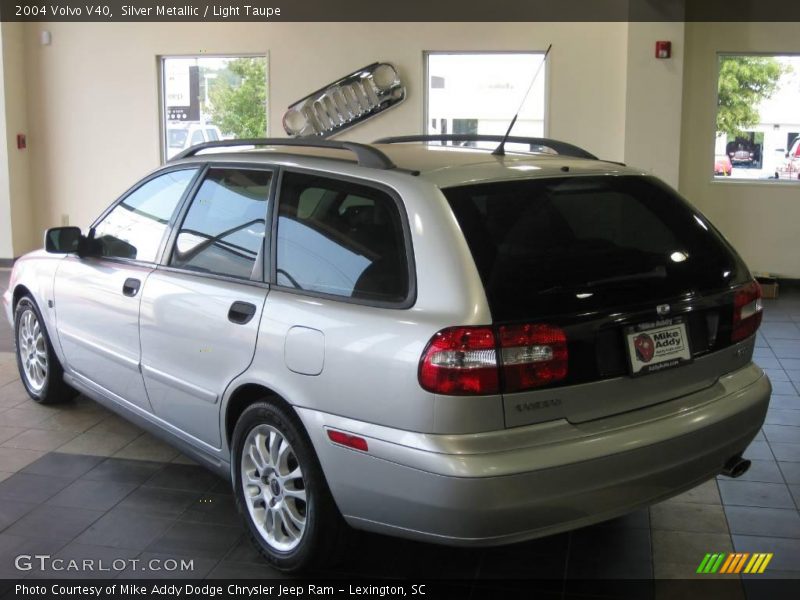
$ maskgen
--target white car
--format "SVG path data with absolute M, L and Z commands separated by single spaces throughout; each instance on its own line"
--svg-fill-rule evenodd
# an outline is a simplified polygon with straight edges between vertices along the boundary
M 189 147 L 208 142 L 218 141 L 223 139 L 223 135 L 217 126 L 208 124 L 194 123 L 169 123 L 167 127 L 167 139 L 166 158 L 170 159 L 176 155 Z

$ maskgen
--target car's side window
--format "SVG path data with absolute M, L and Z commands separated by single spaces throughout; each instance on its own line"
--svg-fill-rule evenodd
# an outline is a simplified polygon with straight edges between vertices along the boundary
M 181 198 L 197 172 L 196 168 L 174 170 L 149 180 L 117 204 L 94 228 L 94 237 L 99 243 L 100 254 L 105 257 L 117 257 L 149 262 L 155 261 L 163 237 L 167 229 L 169 222 Z
M 271 171 L 230 168 L 211 168 L 191 204 L 178 234 L 169 265 L 180 268 L 246 279 L 250 279 L 265 237 L 269 192 L 272 175 Z
M 345 181 L 294 173 L 287 173 L 283 175 L 278 210 L 277 243 L 277 283 L 281 286 L 357 299 L 387 302 L 401 302 L 407 298 L 409 287 L 408 268 L 401 216 L 396 202 L 385 192 Z

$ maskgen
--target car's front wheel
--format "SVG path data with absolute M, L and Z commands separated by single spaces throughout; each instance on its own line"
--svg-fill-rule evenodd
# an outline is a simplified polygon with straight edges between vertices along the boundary
M 78 393 L 63 381 L 63 369 L 53 349 L 40 312 L 32 298 L 24 295 L 15 306 L 15 335 L 16 357 L 21 380 L 27 392 L 32 399 L 43 404 L 61 402 L 72 398 Z
M 234 487 L 238 507 L 245 519 L 251 540 L 268 562 L 283 571 L 292 572 L 332 563 L 339 553 L 347 528 L 334 503 L 314 451 L 296 416 L 280 405 L 264 401 L 252 404 L 240 416 L 234 431 L 232 451 Z

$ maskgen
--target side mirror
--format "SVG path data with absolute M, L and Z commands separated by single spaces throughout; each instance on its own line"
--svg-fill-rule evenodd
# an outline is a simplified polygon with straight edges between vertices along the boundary
M 45 245 L 45 249 L 48 253 L 61 254 L 77 253 L 83 236 L 79 227 L 54 227 L 46 230 L 44 238 Z

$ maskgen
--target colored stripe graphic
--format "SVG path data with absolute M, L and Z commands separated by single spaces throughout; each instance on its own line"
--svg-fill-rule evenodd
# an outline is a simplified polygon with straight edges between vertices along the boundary
M 744 571 L 744 573 L 748 573 L 757 572 L 757 571 L 764 559 L 764 554 L 755 553 L 752 557 Z
M 736 562 L 735 567 L 732 565 L 730 573 L 734 573 L 736 574 L 740 573 L 744 566 L 745 562 L 750 555 L 749 553 L 740 553 L 740 559 Z
M 735 569 L 741 558 L 741 554 L 737 553 L 729 554 L 729 561 L 726 561 L 726 565 L 723 565 L 723 568 L 718 571 L 722 574 L 731 573 Z
M 739 574 L 743 573 L 748 574 L 763 574 L 774 555 L 771 553 L 707 553 L 697 568 L 696 572 L 702 574 Z
M 706 571 L 707 564 L 708 564 L 710 560 L 712 555 L 708 553 L 707 553 L 701 562 L 696 571 L 696 573 L 705 573 Z
M 773 556 L 773 553 L 755 553 L 745 569 L 743 573 L 750 573 L 754 574 L 759 573 L 763 573 Z
M 737 555 L 735 554 L 729 554 L 727 559 L 722 566 L 720 572 L 723 573 L 727 573 L 733 563 L 737 557 Z
M 708 560 L 704 559 L 701 569 L 698 569 L 698 572 L 705 573 L 716 573 L 725 558 L 726 554 L 724 553 L 713 553 L 715 554 L 706 555 Z

